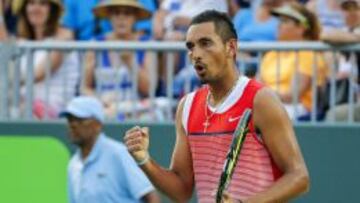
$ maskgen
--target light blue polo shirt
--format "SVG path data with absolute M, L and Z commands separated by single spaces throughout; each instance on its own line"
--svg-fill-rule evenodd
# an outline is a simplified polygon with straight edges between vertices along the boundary
M 82 161 L 80 150 L 76 152 L 70 161 L 68 168 L 68 187 L 69 203 L 130 203 L 141 202 L 140 199 L 146 194 L 154 190 L 154 188 L 143 172 L 142 172 L 128 152 L 125 146 L 121 143 L 117 142 L 112 139 L 107 137 L 103 134 L 100 134 L 92 150 L 86 160 Z

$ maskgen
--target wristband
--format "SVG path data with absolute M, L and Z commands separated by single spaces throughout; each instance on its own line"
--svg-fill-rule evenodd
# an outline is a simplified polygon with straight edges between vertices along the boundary
M 140 161 L 136 161 L 138 166 L 141 166 L 148 162 L 150 159 L 150 157 L 148 153 L 147 153 L 144 159 Z

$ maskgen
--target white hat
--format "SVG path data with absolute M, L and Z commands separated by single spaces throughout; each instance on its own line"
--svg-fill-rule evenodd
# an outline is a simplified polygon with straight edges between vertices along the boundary
M 103 107 L 99 100 L 94 97 L 86 96 L 79 96 L 70 101 L 66 107 L 67 108 L 58 115 L 61 117 L 66 117 L 70 115 L 72 115 L 79 118 L 85 118 L 83 119 L 89 118 L 93 118 L 97 120 L 101 123 L 103 123 L 105 119 Z

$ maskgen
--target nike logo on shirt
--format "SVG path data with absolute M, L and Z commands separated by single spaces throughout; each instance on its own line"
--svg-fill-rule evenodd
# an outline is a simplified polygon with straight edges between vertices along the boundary
M 230 116 L 228 120 L 229 122 L 233 122 L 241 118 L 241 116 L 234 117 Z

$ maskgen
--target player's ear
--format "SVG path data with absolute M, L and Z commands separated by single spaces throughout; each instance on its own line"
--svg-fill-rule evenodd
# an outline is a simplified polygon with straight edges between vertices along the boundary
M 237 40 L 235 39 L 229 39 L 226 43 L 226 49 L 227 55 L 231 57 L 231 58 L 235 58 L 237 51 Z

